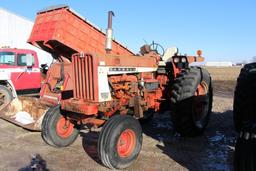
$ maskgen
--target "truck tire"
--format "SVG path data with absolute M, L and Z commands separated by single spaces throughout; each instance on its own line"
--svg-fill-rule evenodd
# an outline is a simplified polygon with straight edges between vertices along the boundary
M 247 130 L 242 128 L 242 129 L 239 136 L 236 141 L 234 156 L 234 160 L 233 164 L 234 168 L 234 171 L 255 171 L 256 167 L 256 132 L 254 127 L 254 131 L 250 130 Z
M 59 105 L 52 107 L 46 112 L 46 113 L 43 119 L 42 124 L 42 129 L 41 136 L 44 141 L 48 144 L 55 147 L 65 147 L 71 145 L 76 139 L 79 133 L 79 129 L 76 128 L 74 124 L 67 119 L 61 114 Z
M 235 128 L 238 132 L 244 127 L 251 122 L 252 122 L 256 121 L 256 63 L 252 63 L 250 64 L 246 64 L 241 70 L 239 76 L 237 80 L 237 84 L 235 90 L 234 96 L 233 111 L 233 117 Z
M 13 98 L 12 93 L 6 86 L 0 85 L 0 111 L 4 108 L 11 102 Z
M 138 156 L 141 149 L 142 143 L 142 130 L 140 125 L 138 121 L 132 117 L 127 115 L 123 116 L 119 115 L 115 115 L 106 122 L 103 127 L 100 133 L 98 143 L 98 152 L 99 158 L 105 166 L 111 169 L 123 169 L 129 167 Z
M 210 116 L 212 107 L 212 92 L 211 79 L 210 75 L 207 70 L 197 67 L 192 67 L 185 70 L 180 73 L 175 80 L 172 87 L 171 96 L 171 114 L 172 120 L 177 132 L 184 136 L 196 136 L 202 134 L 209 121 Z

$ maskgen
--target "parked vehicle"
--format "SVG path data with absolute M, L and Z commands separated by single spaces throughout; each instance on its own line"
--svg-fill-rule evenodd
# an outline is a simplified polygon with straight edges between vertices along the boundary
M 12 99 L 16 97 L 16 93 L 19 94 L 30 94 L 39 93 L 41 85 L 42 80 L 40 70 L 38 59 L 36 52 L 31 50 L 26 49 L 6 48 L 2 48 L 0 51 L 0 68 L 1 78 L 0 84 L 1 98 L 1 102 L 0 109 L 4 108 L 8 104 L 10 103 Z
M 256 97 L 256 63 L 251 63 L 245 65 L 241 70 L 240 74 L 238 78 L 234 96 L 233 112 L 234 124 L 237 132 L 239 132 L 239 135 L 236 141 L 234 157 L 234 170 L 239 171 L 254 171 L 256 167 L 256 162 L 255 164 L 256 156 Z
M 26 49 L 18 49 L 12 48 L 14 49 L 0 49 L 0 65 L 1 73 L 6 73 L 10 74 L 10 78 L 12 81 L 15 89 L 18 93 L 21 92 L 38 92 L 40 91 L 41 83 L 42 79 L 41 78 L 40 68 L 39 64 L 38 57 L 35 51 Z
M 31 114 L 36 123 L 32 125 L 34 129 L 40 127 L 43 140 L 49 145 L 57 147 L 66 147 L 73 143 L 79 134 L 80 129 L 93 127 L 101 129 L 98 141 L 98 150 L 99 158 L 105 166 L 114 169 L 123 169 L 129 167 L 138 156 L 142 145 L 142 130 L 138 120 L 148 117 L 155 112 L 171 110 L 173 122 L 178 132 L 183 136 L 196 136 L 202 134 L 208 123 L 212 106 L 212 90 L 210 74 L 205 69 L 198 67 L 189 67 L 190 63 L 203 61 L 202 52 L 198 51 L 197 56 L 179 55 L 177 48 L 169 48 L 165 50 L 158 44 L 154 43 L 141 47 L 140 55 L 136 55 L 112 38 L 112 20 L 113 12 L 109 12 L 107 34 L 104 33 L 66 6 L 59 6 L 38 12 L 35 24 L 28 42 L 51 53 L 57 62 L 50 67 L 40 93 L 40 104 L 44 104 L 49 108 L 45 114 L 35 115 Z

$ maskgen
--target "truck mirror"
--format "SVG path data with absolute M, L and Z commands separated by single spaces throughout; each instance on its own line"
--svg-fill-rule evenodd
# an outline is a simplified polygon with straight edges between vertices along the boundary
M 27 54 L 26 61 L 26 66 L 28 67 L 32 67 L 33 65 L 33 55 L 31 54 Z

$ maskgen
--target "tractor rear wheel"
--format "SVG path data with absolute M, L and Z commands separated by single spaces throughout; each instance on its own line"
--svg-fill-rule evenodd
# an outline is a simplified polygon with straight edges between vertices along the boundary
M 6 86 L 0 85 L 0 111 L 4 108 L 12 101 L 13 97 L 12 98 L 12 93 Z
M 46 112 L 46 113 L 42 122 L 42 130 L 41 135 L 44 141 L 48 144 L 52 146 L 59 147 L 65 147 L 71 145 L 76 139 L 79 133 L 79 131 L 71 121 L 67 119 L 61 114 L 60 110 L 61 110 L 59 105 L 56 106 L 51 108 Z
M 239 131 L 244 127 L 251 123 L 256 121 L 256 63 L 252 63 L 250 64 L 246 64 L 241 70 L 239 76 L 237 80 L 237 83 L 234 95 L 234 99 L 233 108 L 234 109 L 233 114 L 233 118 L 235 127 L 237 131 Z
M 142 130 L 140 125 L 138 121 L 132 117 L 127 115 L 123 116 L 119 115 L 115 115 L 108 120 L 104 125 L 100 133 L 98 143 L 98 154 L 100 159 L 105 166 L 114 169 L 122 169 L 126 168 L 132 164 L 139 154 L 142 144 Z
M 234 156 L 234 160 L 233 164 L 234 168 L 235 171 L 255 171 L 256 167 L 256 129 L 256 125 L 255 123 L 250 126 L 249 125 L 250 129 L 246 128 L 242 128 L 242 129 L 239 136 L 236 141 Z
M 212 105 L 212 92 L 211 79 L 210 75 L 207 70 L 197 67 L 192 67 L 185 70 L 180 73 L 175 80 L 172 87 L 171 96 L 171 104 L 172 110 L 171 114 L 172 120 L 177 131 L 179 133 L 183 136 L 196 136 L 202 133 L 207 125 L 210 117 Z

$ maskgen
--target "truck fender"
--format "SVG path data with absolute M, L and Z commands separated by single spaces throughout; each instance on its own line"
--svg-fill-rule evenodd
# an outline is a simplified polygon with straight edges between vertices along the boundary
M 5 79 L 5 77 L 4 77 L 0 79 L 0 85 L 3 85 L 11 89 L 11 91 L 14 99 L 15 98 L 17 97 L 16 89 L 15 91 L 14 85 L 10 79 Z

